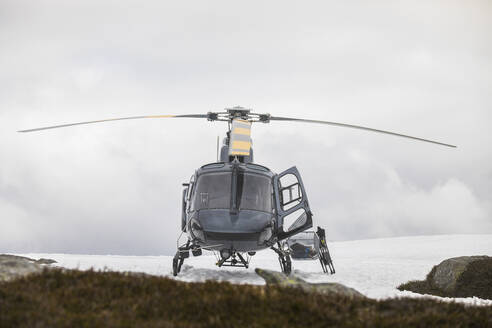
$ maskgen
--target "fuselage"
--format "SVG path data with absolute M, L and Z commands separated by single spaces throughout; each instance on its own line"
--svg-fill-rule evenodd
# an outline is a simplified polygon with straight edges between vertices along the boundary
M 275 174 L 267 168 L 253 163 L 224 163 L 206 164 L 196 171 L 191 180 L 184 195 L 183 204 L 183 226 L 190 239 L 205 249 L 220 250 L 226 249 L 241 252 L 260 250 L 269 247 L 275 242 L 273 232 L 276 228 L 275 194 L 273 187 L 273 179 Z

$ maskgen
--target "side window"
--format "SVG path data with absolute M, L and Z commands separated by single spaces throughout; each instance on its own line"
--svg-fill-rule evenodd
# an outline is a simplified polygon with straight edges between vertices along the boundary
M 303 207 L 285 216 L 283 220 L 283 230 L 287 232 L 288 231 L 292 231 L 298 229 L 304 225 L 306 224 L 307 220 L 308 220 L 306 211 Z
M 286 174 L 279 179 L 280 188 L 279 189 L 280 203 L 283 211 L 287 211 L 289 209 L 294 207 L 300 203 L 303 197 L 301 188 L 298 180 L 296 176 L 292 174 Z
M 186 201 L 187 199 L 188 206 L 187 210 L 189 211 L 193 208 L 192 205 L 192 196 L 194 192 L 195 186 L 195 175 L 192 175 L 190 179 L 190 185 L 189 183 L 188 191 L 186 197 Z

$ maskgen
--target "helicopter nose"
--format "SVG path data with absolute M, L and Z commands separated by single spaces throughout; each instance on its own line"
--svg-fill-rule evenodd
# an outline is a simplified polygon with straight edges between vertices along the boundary
M 231 215 L 229 209 L 215 209 L 211 210 L 201 210 L 198 217 L 201 225 L 204 231 L 209 232 L 236 233 L 259 233 L 271 222 L 272 214 L 264 212 L 251 210 L 241 210 L 237 213 L 239 214 Z

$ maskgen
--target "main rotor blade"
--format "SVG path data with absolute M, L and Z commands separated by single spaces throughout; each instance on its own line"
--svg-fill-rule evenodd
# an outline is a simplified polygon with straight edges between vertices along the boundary
M 341 127 L 351 128 L 380 133 L 401 137 L 407 138 L 419 141 L 431 143 L 448 147 L 457 148 L 457 146 L 440 142 L 427 139 L 420 138 L 388 131 L 382 130 L 361 126 L 342 123 L 326 121 L 306 119 L 293 118 L 283 117 L 273 117 L 269 117 L 272 122 L 273 120 L 280 121 L 293 121 L 309 123 L 314 123 L 323 124 Z
M 44 130 L 51 129 L 67 127 L 79 125 L 83 125 L 97 123 L 113 121 L 126 120 L 136 119 L 157 118 L 207 118 L 207 114 L 188 114 L 184 115 L 161 115 L 141 116 L 137 116 L 120 118 L 116 118 L 100 120 L 81 122 L 65 124 L 50 126 L 31 129 L 16 131 L 19 132 L 31 132 Z

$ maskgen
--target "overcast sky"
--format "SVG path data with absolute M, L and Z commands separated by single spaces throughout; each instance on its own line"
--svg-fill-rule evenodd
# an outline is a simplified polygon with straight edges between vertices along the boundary
M 21 134 L 16 130 L 54 124 L 138 115 L 204 113 L 238 105 L 279 116 L 294 116 L 359 124 L 459 145 L 454 149 L 366 132 L 332 127 L 281 122 L 252 126 L 256 161 L 279 173 L 295 164 L 303 176 L 316 224 L 325 227 L 330 241 L 410 235 L 460 233 L 492 233 L 492 1 L 478 1 L 194 1 L 85 1 L 0 0 L 0 252 L 54 252 L 100 254 L 174 254 L 180 225 L 181 183 L 186 182 L 197 167 L 215 160 L 215 138 L 225 133 L 227 125 L 199 120 L 136 120 Z

